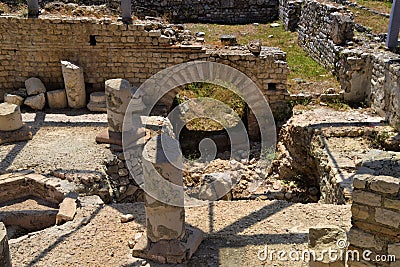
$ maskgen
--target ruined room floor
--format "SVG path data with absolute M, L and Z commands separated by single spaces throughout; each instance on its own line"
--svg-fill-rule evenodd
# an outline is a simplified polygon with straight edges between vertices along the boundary
M 305 250 L 307 246 L 308 232 L 309 226 L 336 225 L 348 230 L 351 224 L 350 219 L 350 205 L 340 206 L 316 204 L 295 204 L 284 201 L 219 201 L 207 206 L 186 209 L 186 222 L 191 225 L 200 229 L 206 233 L 206 237 L 188 264 L 183 266 L 272 266 L 304 266 L 308 265 L 303 262 L 275 262 L 260 261 L 257 257 L 258 251 L 268 245 L 268 249 Z M 83 201 L 74 220 L 63 225 L 49 228 L 18 239 L 10 239 L 10 250 L 14 267 L 32 266 L 160 266 L 156 264 L 135 259 L 131 256 L 128 241 L 145 229 L 143 225 L 145 220 L 144 207 L 142 203 L 102 205 L 91 205 L 89 201 Z M 120 222 L 120 215 L 130 213 L 134 215 L 135 220 L 124 224 Z

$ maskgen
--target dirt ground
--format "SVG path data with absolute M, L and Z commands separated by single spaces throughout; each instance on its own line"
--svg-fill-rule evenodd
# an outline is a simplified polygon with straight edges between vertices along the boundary
M 0 145 L 0 172 L 22 169 L 30 169 L 38 173 L 47 174 L 56 169 L 64 170 L 95 171 L 103 172 L 103 162 L 105 158 L 111 154 L 107 145 L 96 144 L 95 139 L 96 135 L 107 127 L 107 118 L 106 114 L 90 114 L 85 110 L 81 110 L 73 111 L 67 110 L 62 113 L 47 113 L 43 112 L 29 113 L 23 113 L 23 121 L 33 127 L 33 139 L 29 141 L 5 145 Z
M 272 262 L 258 260 L 257 253 L 264 248 L 289 251 L 295 249 L 301 251 L 307 249 L 308 227 L 327 225 L 336 225 L 348 230 L 350 226 L 350 205 L 340 206 L 316 204 L 295 204 L 284 201 L 252 201 L 219 201 L 207 206 L 186 209 L 186 222 L 192 226 L 201 229 L 205 234 L 205 239 L 190 261 L 185 266 L 201 267 L 212 266 L 240 267 L 245 266 L 307 266 L 306 262 L 280 262 L 276 259 Z M 156 264 L 133 258 L 128 245 L 128 241 L 144 230 L 145 217 L 143 203 L 103 205 L 99 206 L 87 204 L 83 200 L 82 205 L 73 221 L 16 239 L 10 240 L 10 250 L 14 267 L 31 266 L 133 266 L 161 266 Z M 135 218 L 131 223 L 120 223 L 120 215 L 129 213 L 133 214 Z

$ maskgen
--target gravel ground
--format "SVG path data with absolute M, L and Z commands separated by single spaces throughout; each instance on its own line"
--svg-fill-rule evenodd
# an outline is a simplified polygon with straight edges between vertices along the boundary
M 206 233 L 206 237 L 188 264 L 183 266 L 201 267 L 206 266 L 309 266 L 303 262 L 260 261 L 257 257 L 257 253 L 267 245 L 269 249 L 303 250 L 307 249 L 308 230 L 310 226 L 337 225 L 349 231 L 350 225 L 350 205 L 342 206 L 315 204 L 294 204 L 283 201 L 220 201 L 208 206 L 186 209 L 186 222 L 191 225 L 200 229 Z M 144 230 L 145 217 L 143 204 L 139 203 L 96 206 L 84 205 L 79 210 L 73 221 L 60 226 L 55 226 L 19 239 L 10 240 L 10 250 L 14 267 L 29 266 L 111 266 L 160 266 L 132 258 L 128 245 L 128 240 L 132 239 L 136 233 Z M 127 223 L 120 223 L 120 214 L 132 213 L 135 217 L 134 221 Z M 80 223 L 91 218 L 90 222 Z
M 103 171 L 102 161 L 111 153 L 105 144 L 96 144 L 95 139 L 96 135 L 107 127 L 107 119 L 106 114 L 85 114 L 85 110 L 69 110 L 62 113 L 46 113 L 42 112 L 32 113 L 23 113 L 23 121 L 33 127 L 33 140 L 11 144 L 0 145 L 0 172 L 22 169 L 29 169 L 33 170 L 37 173 L 47 174 L 54 170 L 59 169 L 66 170 L 70 172 L 77 171 Z

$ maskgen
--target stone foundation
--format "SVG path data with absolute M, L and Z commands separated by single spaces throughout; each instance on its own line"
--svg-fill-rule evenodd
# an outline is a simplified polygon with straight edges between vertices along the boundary
M 400 180 L 398 176 L 400 172 L 400 154 L 398 153 L 375 150 L 369 153 L 369 157 L 358 170 L 353 183 L 354 188 L 352 210 L 352 227 L 349 234 L 350 248 L 361 250 L 369 250 L 373 253 L 369 257 L 374 260 L 375 255 L 395 255 L 398 262 L 376 262 L 372 265 L 369 263 L 348 262 L 349 266 L 398 266 L 400 238 Z

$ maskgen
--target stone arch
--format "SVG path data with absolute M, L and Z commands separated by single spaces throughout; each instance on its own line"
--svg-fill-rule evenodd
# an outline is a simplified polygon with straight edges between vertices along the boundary
M 262 141 L 268 142 L 268 147 L 275 146 L 276 136 L 275 124 L 271 110 L 265 97 L 262 91 L 251 78 L 242 72 L 230 66 L 221 63 L 202 61 L 192 61 L 168 68 L 159 72 L 144 82 L 137 91 L 137 94 L 141 95 L 146 106 L 145 114 L 149 114 L 155 105 L 160 101 L 168 107 L 172 107 L 173 100 L 179 87 L 195 82 L 205 82 L 220 85 L 235 92 L 244 100 L 254 116 L 258 124 L 249 125 L 248 133 L 250 137 L 260 135 Z M 227 88 L 228 84 L 234 86 L 231 88 Z

